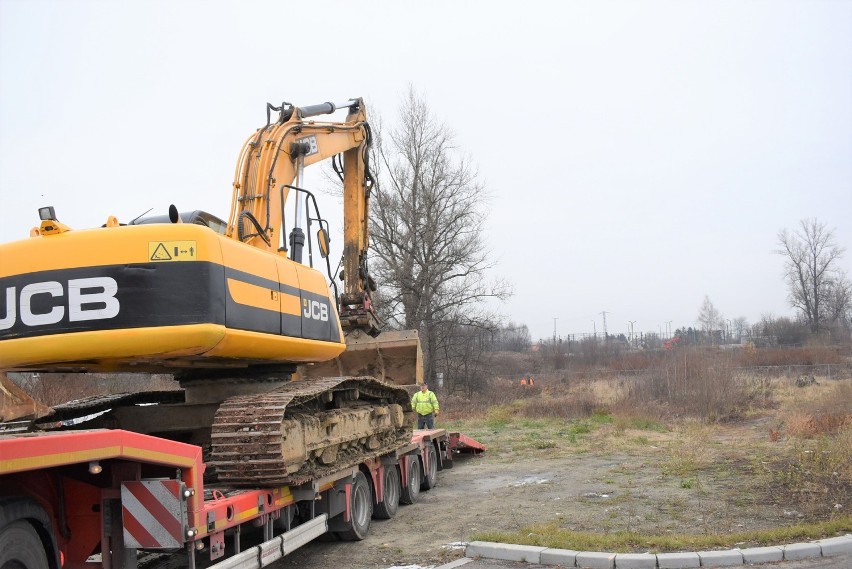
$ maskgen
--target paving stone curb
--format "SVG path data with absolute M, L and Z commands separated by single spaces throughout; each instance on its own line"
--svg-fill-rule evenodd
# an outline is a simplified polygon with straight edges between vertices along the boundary
M 531 546 L 474 541 L 468 544 L 465 552 L 466 558 L 477 557 L 586 569 L 695 569 L 701 567 L 726 567 L 852 554 L 852 533 L 847 535 L 808 542 L 769 547 L 678 553 L 646 554 L 619 554 L 603 552 L 588 552 Z
M 752 564 L 761 563 L 782 561 L 784 557 L 784 552 L 783 547 L 773 547 L 764 547 L 750 548 L 741 550 L 743 555 L 743 560 L 745 564 Z

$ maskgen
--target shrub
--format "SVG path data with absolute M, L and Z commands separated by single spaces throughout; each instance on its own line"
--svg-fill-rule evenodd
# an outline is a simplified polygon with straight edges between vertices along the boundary
M 731 358 L 728 354 L 705 348 L 683 348 L 666 353 L 646 375 L 635 380 L 628 390 L 626 401 L 636 406 L 652 403 L 663 403 L 676 409 L 682 413 L 699 417 L 706 421 L 726 420 L 736 416 L 746 409 L 749 403 L 748 391 L 745 385 L 736 379 Z
M 787 435 L 800 438 L 812 438 L 820 435 L 840 432 L 847 427 L 852 426 L 852 383 L 846 381 L 835 385 L 812 401 L 799 399 L 795 410 L 784 417 L 785 431 Z

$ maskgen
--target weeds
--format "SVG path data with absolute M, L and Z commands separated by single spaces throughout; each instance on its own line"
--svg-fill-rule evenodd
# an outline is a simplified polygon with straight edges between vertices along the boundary
M 665 403 L 708 422 L 727 420 L 738 416 L 747 408 L 751 400 L 745 385 L 736 379 L 731 359 L 704 349 L 689 348 L 666 353 L 647 370 L 645 375 L 636 379 L 629 387 L 625 403 L 637 407 L 653 403 Z
M 618 413 L 614 418 L 614 424 L 617 431 L 621 433 L 625 432 L 627 429 L 647 431 L 652 431 L 660 433 L 664 433 L 668 431 L 667 426 L 655 419 L 643 416 L 625 415 L 620 408 L 616 413 Z
M 800 393 L 796 393 L 793 408 L 784 414 L 784 429 L 786 434 L 791 437 L 802 438 L 812 438 L 825 434 L 837 433 L 852 425 L 852 383 L 844 382 L 830 386 L 826 389 L 817 389 L 817 395 L 812 399 L 804 399 Z
M 823 436 L 816 441 L 804 440 L 795 442 L 789 456 L 766 464 L 766 478 L 767 490 L 777 503 L 786 504 L 794 504 L 799 508 L 815 515 L 830 515 L 852 506 L 852 425 L 833 437 Z
M 685 449 L 681 449 L 671 454 L 668 460 L 660 464 L 660 469 L 663 476 L 670 477 L 676 477 L 687 476 L 696 472 L 700 466 L 696 458 L 695 453 L 689 451 Z
M 495 429 L 505 427 L 510 423 L 515 412 L 514 408 L 510 405 L 498 405 L 488 409 L 485 422 L 488 427 Z
M 608 380 L 573 378 L 570 385 L 538 374 L 536 392 L 507 389 L 494 394 L 495 404 L 468 414 L 458 430 L 483 429 L 493 458 L 515 461 L 523 457 L 545 458 L 594 452 L 595 458 L 605 460 L 607 453 L 620 456 L 596 482 L 624 491 L 624 476 L 639 476 L 637 488 L 600 500 L 577 500 L 578 511 L 563 515 L 559 523 L 522 527 L 517 534 L 480 534 L 471 538 L 576 549 L 620 551 L 667 551 L 775 544 L 806 538 L 816 538 L 852 530 L 852 381 L 820 381 L 799 389 L 788 379 L 768 379 L 737 375 L 738 355 L 711 350 L 686 348 L 633 361 L 642 374 Z M 622 457 L 642 451 L 643 469 L 631 471 Z M 743 515 L 743 510 L 760 510 L 759 517 Z M 775 524 L 782 527 L 744 531 L 742 527 L 761 528 Z M 678 535 L 688 527 L 699 535 Z M 572 530 L 605 530 L 603 535 Z

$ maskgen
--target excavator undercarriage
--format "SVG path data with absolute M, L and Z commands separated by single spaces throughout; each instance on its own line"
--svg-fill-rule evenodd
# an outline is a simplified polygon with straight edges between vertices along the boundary
M 413 418 L 408 405 L 408 391 L 385 384 L 369 377 L 336 377 L 293 383 L 267 393 L 230 398 L 222 404 L 216 414 L 212 434 L 212 466 L 216 469 L 219 480 L 232 485 L 259 484 L 297 484 L 332 470 L 351 466 L 405 444 L 411 437 Z

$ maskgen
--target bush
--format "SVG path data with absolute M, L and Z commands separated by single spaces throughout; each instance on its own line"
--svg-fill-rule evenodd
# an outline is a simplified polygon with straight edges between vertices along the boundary
M 655 403 L 673 407 L 677 412 L 698 417 L 706 421 L 730 420 L 742 413 L 750 404 L 748 387 L 735 378 L 733 362 L 728 354 L 713 349 L 697 348 L 684 348 L 664 353 L 664 357 L 657 361 L 644 377 L 637 378 L 629 387 L 626 402 L 635 406 Z

